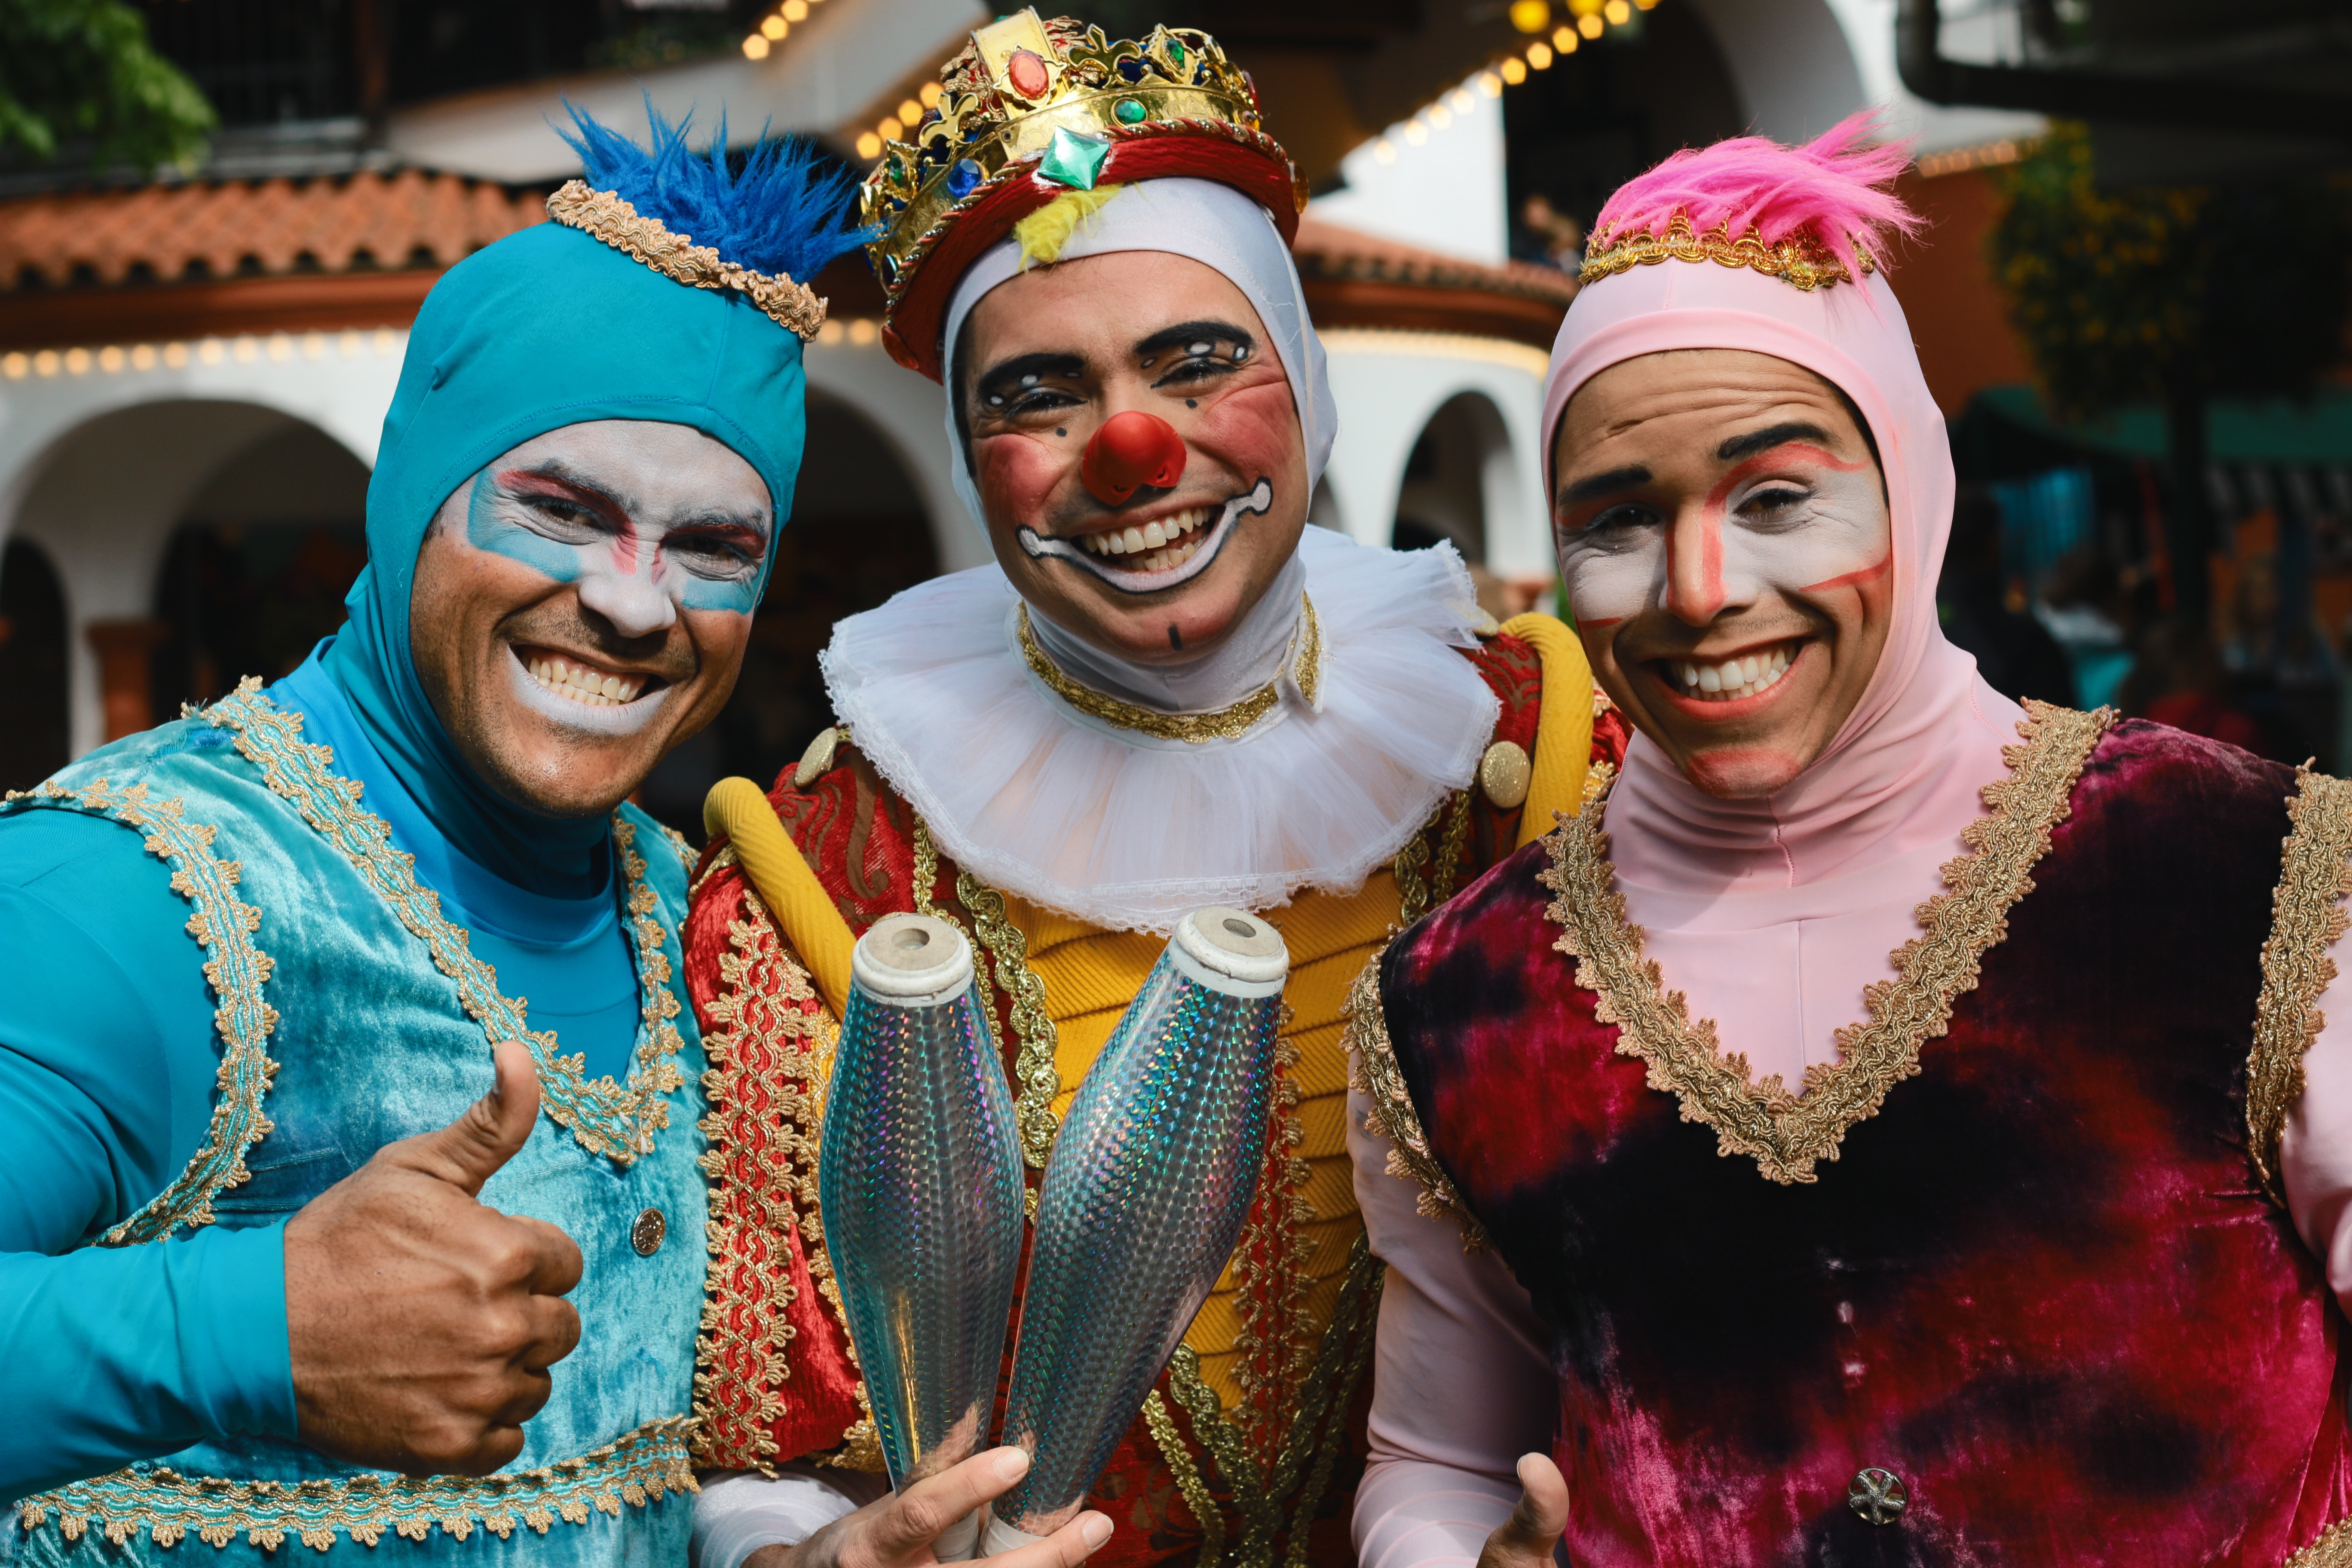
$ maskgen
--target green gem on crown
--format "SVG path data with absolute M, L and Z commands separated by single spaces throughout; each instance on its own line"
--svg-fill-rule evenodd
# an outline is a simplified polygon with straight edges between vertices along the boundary
M 1038 173 L 1042 177 L 1075 189 L 1093 189 L 1110 150 L 1110 142 L 1106 138 L 1085 135 L 1064 127 L 1055 129 L 1052 142 L 1039 161 Z
M 1136 124 L 1146 119 L 1147 111 L 1142 102 L 1131 98 L 1120 99 L 1115 106 L 1116 118 L 1123 124 Z

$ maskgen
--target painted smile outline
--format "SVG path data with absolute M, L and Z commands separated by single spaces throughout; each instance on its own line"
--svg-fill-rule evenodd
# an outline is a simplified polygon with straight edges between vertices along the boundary
M 1226 500 L 1221 517 L 1211 528 L 1195 553 L 1181 565 L 1160 573 L 1143 573 L 1115 567 L 1066 539 L 1041 535 L 1025 523 L 1016 529 L 1016 537 L 1024 553 L 1035 560 L 1054 559 L 1074 563 L 1121 593 L 1140 595 L 1166 591 L 1182 585 L 1207 569 L 1244 516 L 1266 514 L 1274 500 L 1270 479 L 1262 476 L 1248 492 Z
M 678 685 L 669 678 L 639 671 L 646 683 L 634 699 L 597 707 L 558 692 L 530 670 L 525 648 L 553 654 L 546 645 L 509 643 L 502 643 L 508 657 L 506 663 L 514 690 L 526 705 L 548 720 L 574 730 L 609 736 L 629 735 L 644 728 L 667 704 Z M 569 654 L 561 656 L 591 668 L 591 662 Z

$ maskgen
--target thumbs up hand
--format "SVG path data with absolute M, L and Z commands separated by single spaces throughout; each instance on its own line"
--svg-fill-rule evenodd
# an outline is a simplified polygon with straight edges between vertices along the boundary
M 284 1238 L 287 1309 L 299 1436 L 310 1447 L 348 1462 L 414 1474 L 488 1474 L 512 1460 L 523 1447 L 521 1426 L 550 1396 L 549 1367 L 573 1350 L 581 1332 L 577 1310 L 561 1298 L 581 1279 L 583 1255 L 562 1230 L 537 1219 L 502 1215 L 478 1201 L 481 1185 L 523 1146 L 538 1117 L 539 1089 L 528 1047 L 510 1040 L 496 1047 L 496 1086 L 447 1127 L 386 1145 L 358 1171 L 321 1194 L 289 1220 Z

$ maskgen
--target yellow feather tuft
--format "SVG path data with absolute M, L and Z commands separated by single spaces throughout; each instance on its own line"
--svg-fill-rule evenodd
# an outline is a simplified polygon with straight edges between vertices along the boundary
M 1089 190 L 1075 189 L 1066 192 L 1037 211 L 1015 223 L 1013 233 L 1019 247 L 1021 269 L 1025 270 L 1033 264 L 1053 265 L 1079 226 L 1127 186 L 1114 183 Z

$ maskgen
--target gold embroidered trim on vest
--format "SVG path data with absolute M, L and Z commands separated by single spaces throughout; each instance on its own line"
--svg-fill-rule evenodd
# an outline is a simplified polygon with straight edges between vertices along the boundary
M 1223 1511 L 1213 1497 L 1160 1391 L 1156 1387 L 1147 1394 L 1143 1409 L 1145 1423 L 1202 1536 L 1195 1562 L 1206 1566 L 1220 1562 L 1223 1546 Z
M 159 1546 L 173 1547 L 190 1533 L 219 1549 L 242 1534 L 249 1544 L 275 1551 L 290 1538 L 323 1552 L 340 1534 L 373 1548 L 386 1531 L 421 1542 L 436 1528 L 457 1541 L 467 1541 L 477 1527 L 508 1540 L 520 1526 L 545 1536 L 556 1521 L 586 1524 L 593 1510 L 617 1518 L 624 1504 L 640 1508 L 671 1491 L 691 1494 L 698 1490 L 687 1449 L 688 1417 L 669 1417 L 648 1423 L 587 1454 L 530 1470 L 479 1478 L 358 1476 L 347 1481 L 233 1482 L 184 1476 L 167 1468 L 120 1471 L 28 1498 L 19 1505 L 22 1528 L 29 1533 L 55 1521 L 67 1542 L 77 1541 L 93 1526 L 118 1548 L 143 1531 Z
M 532 1052 L 545 1114 L 590 1152 L 625 1165 L 653 1148 L 655 1134 L 668 1125 L 667 1094 L 685 1085 L 675 1058 L 684 1044 L 673 1022 L 681 1008 L 668 984 L 673 975 L 644 860 L 634 849 L 635 827 L 616 811 L 613 829 L 626 886 L 625 922 L 636 952 L 643 1001 L 641 1035 L 626 1086 L 606 1076 L 586 1080 L 582 1055 L 561 1056 L 554 1032 L 530 1030 L 522 1000 L 509 1000 L 498 989 L 493 968 L 470 953 L 468 932 L 441 916 L 438 895 L 416 882 L 412 857 L 393 847 L 385 822 L 359 806 L 362 785 L 334 773 L 330 749 L 300 740 L 301 715 L 280 710 L 263 694 L 258 678 L 247 677 L 235 693 L 202 711 L 206 722 L 230 731 L 237 750 L 259 769 L 268 788 L 291 803 L 310 826 L 342 853 L 412 934 L 426 944 L 436 968 L 457 984 L 460 1003 L 490 1040 L 522 1039 Z
M 1307 1161 L 1295 1152 L 1305 1138 L 1297 1119 L 1299 1048 L 1286 1035 L 1277 1035 L 1266 1146 L 1252 1211 L 1228 1263 L 1235 1282 L 1234 1382 L 1241 1394 L 1234 1415 L 1249 1450 L 1261 1463 L 1270 1461 L 1286 1431 L 1294 1390 L 1307 1371 L 1314 1349 L 1303 1331 L 1305 1302 L 1313 1280 L 1301 1258 L 1304 1227 L 1318 1216 L 1303 1192 L 1311 1173 Z M 1284 1004 L 1281 1028 L 1290 1028 L 1292 1010 Z
M 252 1146 L 274 1129 L 263 1108 L 277 1068 L 265 1046 L 278 1016 L 263 997 L 275 963 L 253 939 L 263 920 L 260 910 L 236 897 L 242 866 L 212 856 L 216 827 L 184 820 L 182 800 L 152 801 L 145 784 L 115 790 L 102 778 L 77 792 L 47 782 L 29 792 L 10 792 L 7 800 L 66 799 L 144 832 L 143 847 L 172 868 L 170 886 L 194 907 L 185 929 L 207 953 L 202 971 L 219 1000 L 214 1018 L 225 1048 L 216 1074 L 217 1095 L 205 1140 L 178 1176 L 162 1193 L 103 1234 L 99 1245 L 121 1247 L 159 1240 L 177 1229 L 212 1224 L 214 1198 L 250 1178 L 244 1159 Z
M 698 1464 L 773 1472 L 782 1386 L 790 1373 L 787 1346 L 796 1331 L 784 1309 L 797 1298 L 789 1278 L 795 1206 L 813 1214 L 816 1184 L 811 1096 L 797 1086 L 815 1081 L 825 1024 L 807 974 L 784 949 L 767 911 L 745 879 L 743 917 L 729 923 L 730 952 L 719 957 L 720 981 L 703 1042 L 709 1065 L 702 1080 L 709 1110 L 698 1124 L 709 1145 L 698 1161 L 709 1180 L 709 1281 L 697 1348 L 694 1453 Z
M 1399 848 L 1390 867 L 1399 892 L 1398 927 L 1409 927 L 1454 892 L 1470 822 L 1472 803 L 1468 790 L 1448 795 L 1429 821 Z
M 546 209 L 555 221 L 584 232 L 677 282 L 699 289 L 743 292 L 764 314 L 805 342 L 814 339 L 825 318 L 828 302 L 787 276 L 759 273 L 722 259 L 715 248 L 695 245 L 689 237 L 671 232 L 660 220 L 638 214 L 632 204 L 614 194 L 596 191 L 574 178 L 547 198 Z
M 1004 896 L 971 873 L 958 868 L 957 897 L 972 917 L 977 939 L 993 960 L 993 985 L 1005 997 L 1018 1047 L 1014 1068 L 1015 1110 L 1025 1162 L 1034 1169 L 1044 1169 L 1059 1128 L 1052 1105 L 1061 1088 L 1055 1061 L 1059 1032 L 1047 1008 L 1043 982 L 1027 963 L 1027 938 L 1010 917 Z M 914 822 L 914 876 L 918 913 L 942 915 L 931 895 L 938 865 L 937 848 L 920 817 Z
M 1387 1029 L 1379 986 L 1380 965 L 1387 949 L 1385 943 L 1373 953 L 1351 988 L 1348 1006 L 1350 1085 L 1369 1100 L 1365 1130 L 1390 1142 L 1386 1173 L 1413 1183 L 1421 1189 L 1416 1199 L 1417 1213 L 1431 1218 L 1453 1217 L 1462 1227 L 1467 1250 L 1483 1250 L 1489 1243 L 1486 1233 L 1433 1154 L 1399 1067 Z
M 1124 702 L 1086 687 L 1062 671 L 1034 637 L 1025 603 L 1016 610 L 1015 633 L 1019 649 L 1031 671 L 1065 702 L 1080 712 L 1123 730 L 1192 744 L 1237 738 L 1254 729 L 1277 704 L 1280 698 L 1279 677 L 1221 710 L 1194 714 L 1168 714 Z M 1321 646 L 1319 629 L 1310 603 L 1302 594 L 1302 628 L 1311 653 L 1313 673 L 1299 679 L 1310 704 L 1313 691 L 1319 689 Z
M 2278 1172 L 2278 1144 L 2289 1112 L 2304 1092 L 2304 1058 L 2326 1022 L 2316 1004 L 2337 970 L 2329 950 L 2348 926 L 2342 901 L 2352 889 L 2352 783 L 2299 769 L 2296 794 L 2288 803 L 2292 831 L 2284 843 L 2282 874 L 2273 892 L 2272 927 L 2262 953 L 2263 980 L 2247 1068 L 2246 1113 L 2250 1155 L 2263 1190 L 2284 1208 L 2286 1200 Z
M 2330 1526 L 2319 1537 L 2287 1558 L 2282 1568 L 2352 1568 L 2352 1521 L 2343 1521 Z
M 1644 232 L 1632 235 L 1606 231 L 1595 235 L 1579 273 L 1580 283 L 1588 285 L 1638 265 L 1654 265 L 1670 259 L 1690 262 L 1712 262 L 1729 268 L 1748 268 L 1807 292 L 1852 279 L 1846 267 L 1809 234 L 1800 234 L 1767 246 L 1753 229 L 1735 239 L 1722 225 L 1699 235 L 1686 216 L 1677 214 L 1670 220 L 1664 238 Z M 1866 249 L 1856 248 L 1861 270 L 1865 277 L 1876 270 L 1874 259 Z
M 1370 1360 L 1384 1266 L 1370 1253 L 1367 1237 L 1360 1231 L 1352 1242 L 1339 1300 L 1300 1393 L 1297 1410 L 1274 1465 L 1263 1468 L 1250 1456 L 1245 1436 L 1223 1414 L 1217 1394 L 1201 1376 L 1197 1352 L 1180 1343 L 1167 1368 L 1169 1389 L 1190 1419 L 1195 1437 L 1227 1484 L 1244 1531 L 1226 1560 L 1235 1568 L 1271 1568 L 1278 1542 L 1285 1568 L 1303 1568 L 1309 1544 L 1310 1528 L 1343 1446 L 1346 1416 Z M 1152 1423 L 1146 1421 L 1175 1469 L 1170 1441 L 1175 1428 Z M 1214 1562 L 1203 1545 L 1200 1564 Z
M 2030 873 L 2049 847 L 2053 830 L 2067 816 L 2074 784 L 2114 716 L 2111 710 L 2080 713 L 2028 700 L 2021 745 L 2003 748 L 2011 775 L 1983 787 L 1988 811 L 1962 834 L 1967 850 L 1941 869 L 1949 891 L 1933 896 L 1918 910 L 1924 931 L 1889 955 L 1898 978 L 1865 988 L 1869 1019 L 1837 1030 L 1840 1062 L 1808 1068 L 1799 1094 L 1790 1094 L 1778 1075 L 1752 1083 L 1744 1057 L 1721 1053 L 1713 1020 L 1690 1021 L 1683 994 L 1664 992 L 1658 966 L 1643 955 L 1642 932 L 1629 923 L 1606 855 L 1605 801 L 1564 822 L 1550 840 L 1552 865 L 1540 879 L 1558 894 L 1546 915 L 1562 928 L 1554 948 L 1579 960 L 1574 984 L 1597 995 L 1596 1020 L 1621 1026 L 1616 1051 L 1645 1061 L 1649 1086 L 1675 1095 L 1683 1120 L 1705 1122 L 1717 1134 L 1719 1154 L 1751 1156 L 1767 1180 L 1784 1184 L 1814 1182 L 1816 1163 L 1835 1158 L 1845 1132 L 1874 1113 L 1894 1084 L 1917 1073 L 1922 1042 L 1945 1034 L 1955 998 L 1976 986 L 1981 955 L 2006 935 L 2006 912 L 2033 887 Z

